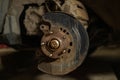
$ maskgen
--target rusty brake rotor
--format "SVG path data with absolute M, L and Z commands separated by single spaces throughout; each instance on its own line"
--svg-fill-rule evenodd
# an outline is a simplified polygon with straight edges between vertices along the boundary
M 44 15 L 43 16 L 44 21 L 48 21 L 46 22 L 50 24 L 51 25 L 43 24 L 42 24 L 39 26 L 40 30 L 45 34 L 42 37 L 41 41 L 41 45 L 40 50 L 39 52 L 49 58 L 49 59 L 46 60 L 53 59 L 52 61 L 44 61 L 44 60 L 38 64 L 38 69 L 49 74 L 58 75 L 63 75 L 68 73 L 72 71 L 78 67 L 83 61 L 87 53 L 88 47 L 88 36 L 85 29 L 83 27 L 79 21 L 78 21 L 74 18 L 64 13 L 56 12 L 52 12 Z

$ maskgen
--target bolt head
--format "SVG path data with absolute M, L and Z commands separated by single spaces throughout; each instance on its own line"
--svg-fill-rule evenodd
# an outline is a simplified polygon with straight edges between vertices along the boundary
M 44 41 L 43 43 L 42 41 L 41 46 L 45 45 Z
M 51 57 L 54 55 L 52 54 L 48 55 Z
M 49 34 L 53 34 L 52 30 L 51 32 L 50 30 Z
M 66 53 L 66 50 L 63 50 L 63 53 Z

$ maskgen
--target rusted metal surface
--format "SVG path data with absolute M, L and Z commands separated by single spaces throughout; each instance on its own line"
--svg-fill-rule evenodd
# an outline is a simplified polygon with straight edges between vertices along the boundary
M 54 50 L 59 48 L 60 44 L 58 40 L 57 39 L 53 39 L 48 43 L 50 44 L 48 44 L 51 50 L 54 49 Z
M 88 47 L 88 37 L 85 30 L 82 26 L 81 23 L 72 17 L 66 14 L 62 13 L 49 13 L 45 15 L 44 14 L 43 19 L 50 25 L 42 24 L 41 24 L 39 29 L 44 33 L 44 34 L 41 40 L 41 45 L 39 51 L 38 51 L 40 55 L 45 55 L 43 56 L 39 56 L 40 64 L 39 62 L 38 66 L 38 69 L 46 73 L 52 74 L 55 75 L 63 75 L 68 73 L 72 71 L 78 67 L 83 61 L 86 55 Z M 45 59 L 41 60 L 40 59 L 44 58 Z
M 88 47 L 88 38 L 86 32 L 84 28 L 87 28 L 87 24 L 88 18 L 86 11 L 82 4 L 75 0 L 74 1 L 70 0 L 66 0 L 63 4 L 60 4 L 60 2 L 55 0 L 49 1 L 51 0 L 46 0 L 45 5 L 39 5 L 36 7 L 30 7 L 24 12 L 26 13 L 24 23 L 28 35 L 35 35 L 42 31 L 43 35 L 42 38 L 40 41 L 40 45 L 41 45 L 38 51 L 37 50 L 37 55 L 39 55 L 38 60 L 38 69 L 46 73 L 52 74 L 55 75 L 63 75 L 68 73 L 72 71 L 78 67 L 83 61 L 86 55 Z M 55 6 L 52 6 L 56 9 L 50 9 L 53 8 L 49 6 L 52 4 L 51 3 L 55 4 Z M 59 11 L 64 13 L 58 13 L 56 11 Z M 51 12 L 55 12 L 57 13 L 50 13 Z M 76 19 L 72 18 L 75 17 Z M 60 8 L 60 10 L 57 9 Z M 68 10 L 66 9 L 69 8 Z M 48 14 L 45 14 L 46 13 Z M 69 16 L 70 15 L 72 16 Z M 82 23 L 79 23 L 80 22 Z
M 11 40 L 10 40 L 12 44 L 16 44 L 14 42 L 18 40 L 12 41 L 12 39 L 17 39 L 15 38 L 13 33 L 15 33 L 16 35 L 20 35 L 20 31 L 22 36 L 23 36 L 23 34 L 28 36 L 37 35 L 40 37 L 39 35 L 42 35 L 42 38 L 39 41 L 40 46 L 38 50 L 38 54 L 40 55 L 38 59 L 38 69 L 44 72 L 55 75 L 63 75 L 68 73 L 76 69 L 83 61 L 87 53 L 88 45 L 88 37 L 85 29 L 87 28 L 88 22 L 87 24 L 88 18 L 88 16 L 84 6 L 78 1 L 76 0 L 64 0 L 66 1 L 58 0 L 12 0 L 8 13 L 6 16 L 5 24 L 4 26 L 6 27 L 4 31 L 3 32 L 7 34 L 8 31 L 10 31 L 13 36 Z M 54 4 L 52 7 L 49 5 Z M 9 34 L 8 38 L 10 36 Z M 25 30 L 22 29 L 24 28 Z M 43 61 L 42 59 L 43 57 Z
M 60 25 L 59 24 L 55 25 L 55 23 L 52 23 L 50 28 L 46 28 L 48 27 L 48 25 L 46 26 L 42 26 L 44 25 L 40 26 L 40 28 L 44 33 L 44 34 L 41 40 L 41 48 L 44 54 L 49 57 L 52 58 L 56 58 L 54 59 L 58 58 L 64 54 L 69 51 L 69 52 L 72 50 L 69 50 L 70 45 L 74 50 L 73 43 L 73 39 L 70 33 L 67 29 L 65 29 Z M 47 29 L 48 29 L 49 30 L 44 30 Z

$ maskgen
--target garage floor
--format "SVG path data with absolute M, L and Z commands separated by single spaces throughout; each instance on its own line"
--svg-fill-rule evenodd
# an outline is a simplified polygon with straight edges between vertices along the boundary
M 67 75 L 63 76 L 54 76 L 43 73 L 32 67 L 26 68 L 28 69 L 23 69 L 19 70 L 16 72 L 8 71 L 10 72 L 6 71 L 0 72 L 0 80 L 119 80 L 120 74 L 120 47 L 114 48 L 116 46 L 112 46 L 110 47 L 101 47 L 96 50 L 90 57 L 87 57 L 83 64 L 79 68 Z

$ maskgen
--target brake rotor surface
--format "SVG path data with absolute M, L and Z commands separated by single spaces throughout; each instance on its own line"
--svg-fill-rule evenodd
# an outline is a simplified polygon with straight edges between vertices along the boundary
M 88 36 L 86 32 L 86 31 L 81 24 L 81 23 L 71 16 L 68 15 L 64 13 L 55 12 L 51 12 L 44 15 L 43 18 L 46 22 L 47 20 L 47 24 L 42 24 L 40 25 L 40 29 L 44 34 L 41 40 L 41 44 L 40 53 L 45 55 L 48 59 L 41 61 L 38 65 L 38 69 L 46 73 L 56 75 L 63 75 L 68 73 L 74 70 L 79 66 L 80 66 L 84 59 L 87 53 L 89 42 Z

